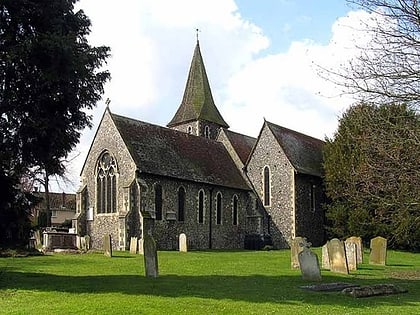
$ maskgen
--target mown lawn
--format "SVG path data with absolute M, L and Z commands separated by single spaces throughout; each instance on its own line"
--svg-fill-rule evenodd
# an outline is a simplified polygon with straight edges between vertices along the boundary
M 144 278 L 143 256 L 114 251 L 114 257 L 108 258 L 100 253 L 78 254 L 59 254 L 19 258 L 0 258 L 0 314 L 294 314 L 420 314 L 420 254 L 393 251 L 389 251 L 387 266 L 371 266 L 365 263 L 356 271 L 347 276 L 322 271 L 323 282 L 346 282 L 360 284 L 392 283 L 408 289 L 408 293 L 396 295 L 355 299 L 336 292 L 315 292 L 303 290 L 299 286 L 310 284 L 302 280 L 299 271 L 290 269 L 290 250 L 273 251 L 195 251 L 186 253 L 170 252 L 159 252 L 159 278 Z M 316 251 L 320 257 L 319 247 Z

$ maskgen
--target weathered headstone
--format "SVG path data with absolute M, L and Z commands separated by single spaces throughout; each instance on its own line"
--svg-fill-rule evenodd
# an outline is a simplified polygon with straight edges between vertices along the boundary
M 372 239 L 371 238 L 370 247 L 371 251 L 370 254 L 369 263 L 372 264 L 385 265 L 386 263 L 387 247 L 387 239 L 379 236 Z
M 84 238 L 85 240 L 86 250 L 89 250 L 90 248 L 90 237 L 89 235 L 85 235 Z
M 291 245 L 290 243 L 291 251 L 291 268 L 294 269 L 299 269 L 299 262 L 298 255 L 303 249 L 306 242 L 306 238 L 302 237 L 295 237 L 295 238 L 291 240 Z
M 327 243 L 329 259 L 330 263 L 330 270 L 333 272 L 348 274 L 348 268 L 346 258 L 345 250 L 343 242 L 336 238 L 334 238 Z
M 144 242 L 143 238 L 140 238 L 138 241 L 138 252 L 140 255 L 144 255 Z
M 179 251 L 182 252 L 187 252 L 187 239 L 186 234 L 182 233 L 179 236 Z
M 82 250 L 86 250 L 86 241 L 85 237 L 80 237 L 80 249 Z
M 356 246 L 356 256 L 357 264 L 362 264 L 363 262 L 363 246 L 361 237 L 359 237 L 353 236 L 348 238 L 344 241 L 347 243 L 354 243 Z
M 108 257 L 112 257 L 112 242 L 111 235 L 107 234 L 105 235 L 104 236 L 104 245 L 103 243 L 104 249 L 104 255 Z
M 151 235 L 145 233 L 144 238 L 144 257 L 145 273 L 146 277 L 158 277 L 158 261 L 156 243 L 154 239 Z
M 322 268 L 328 270 L 330 269 L 330 265 L 328 251 L 328 241 L 326 244 L 322 246 Z
M 316 281 L 321 281 L 321 275 L 318 258 L 316 254 L 312 252 L 309 248 L 304 248 L 298 255 L 299 264 L 303 280 Z
M 357 270 L 357 257 L 356 244 L 351 242 L 344 242 L 345 246 L 345 250 L 347 263 L 348 269 L 349 271 L 356 270 Z
M 137 237 L 131 237 L 130 242 L 130 253 L 132 254 L 136 254 L 137 252 L 137 243 L 138 245 Z

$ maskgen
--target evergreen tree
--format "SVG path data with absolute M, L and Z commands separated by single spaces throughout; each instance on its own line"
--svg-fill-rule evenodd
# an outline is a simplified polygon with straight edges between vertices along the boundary
M 324 152 L 325 177 L 327 194 L 332 203 L 327 207 L 328 228 L 331 235 L 341 237 L 347 237 L 353 235 L 359 235 L 367 239 L 380 235 L 388 238 L 392 247 L 420 250 L 420 179 L 420 117 L 418 113 L 404 105 L 398 105 L 392 104 L 380 106 L 368 104 L 360 104 L 352 107 L 341 117 L 338 129 L 333 138 L 327 140 Z
M 86 126 L 91 126 L 91 118 L 86 111 L 93 108 L 103 93 L 103 85 L 111 77 L 107 71 L 99 71 L 109 55 L 109 47 L 91 47 L 86 38 L 90 31 L 90 21 L 83 11 L 74 12 L 74 5 L 77 0 L 0 0 L 0 9 L 0 157 L 5 160 L 0 169 L 2 182 L 11 193 L 2 197 L 0 212 L 4 212 L 7 206 L 18 200 L 22 201 L 22 206 L 27 208 L 28 204 L 16 197 L 19 191 L 18 180 L 32 168 L 42 168 L 48 176 L 64 173 L 63 159 L 70 153 L 79 140 L 81 132 Z

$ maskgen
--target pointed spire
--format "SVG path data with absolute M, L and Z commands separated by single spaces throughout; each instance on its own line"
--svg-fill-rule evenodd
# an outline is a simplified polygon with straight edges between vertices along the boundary
M 199 120 L 211 122 L 225 128 L 229 127 L 222 117 L 215 104 L 212 95 L 200 49 L 198 38 L 198 34 L 199 30 L 197 28 L 197 41 L 193 56 L 187 81 L 182 102 L 175 115 L 167 126 L 170 127 L 193 121 Z

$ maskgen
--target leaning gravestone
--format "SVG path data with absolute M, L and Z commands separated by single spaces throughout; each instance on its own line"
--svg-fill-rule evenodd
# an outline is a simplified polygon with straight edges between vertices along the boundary
M 158 277 L 158 261 L 156 243 L 152 236 L 148 234 L 144 234 L 144 240 L 143 244 L 144 248 L 144 257 L 145 273 L 146 277 Z
M 112 257 L 112 242 L 111 235 L 107 234 L 104 237 L 104 255 L 108 257 Z
M 322 268 L 326 270 L 330 270 L 329 256 L 328 253 L 328 241 L 322 248 Z
M 179 236 L 179 251 L 182 252 L 187 252 L 187 239 L 186 234 L 182 233 Z
M 371 251 L 370 253 L 369 264 L 385 265 L 386 263 L 387 247 L 387 239 L 379 236 L 372 239 L 371 238 L 370 247 Z
M 356 270 L 357 270 L 357 260 L 356 256 L 357 256 L 356 248 L 356 244 L 354 243 L 348 242 L 344 242 L 345 246 L 345 250 L 347 263 L 348 269 L 349 271 Z
M 137 242 L 137 237 L 131 237 L 130 242 L 130 254 L 136 254 L 137 252 L 137 246 L 138 240 Z
M 305 247 L 298 255 L 299 264 L 303 280 L 316 281 L 321 281 L 321 275 L 318 258 L 316 254 L 311 251 L 310 249 Z
M 304 246 L 302 245 L 306 243 L 306 238 L 302 237 L 295 237 L 295 238 L 291 240 L 291 245 L 290 243 L 291 251 L 291 268 L 294 269 L 299 269 L 299 263 L 298 254 L 303 250 Z
M 328 252 L 330 264 L 330 270 L 333 272 L 348 274 L 348 268 L 346 258 L 345 250 L 343 242 L 336 238 L 334 238 L 327 243 L 328 245 Z
M 345 243 L 354 243 L 356 246 L 356 256 L 357 264 L 362 264 L 363 262 L 363 246 L 361 237 L 357 237 L 353 236 L 348 238 L 345 240 Z

